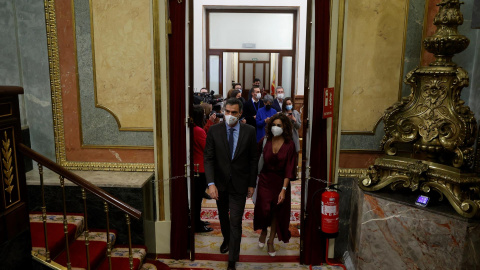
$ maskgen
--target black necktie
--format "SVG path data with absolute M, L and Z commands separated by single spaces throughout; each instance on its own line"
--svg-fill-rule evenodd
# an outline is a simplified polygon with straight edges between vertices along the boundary
M 228 140 L 229 144 L 230 152 L 230 158 L 232 158 L 234 149 L 234 128 L 231 128 L 231 126 L 229 131 L 230 131 Z

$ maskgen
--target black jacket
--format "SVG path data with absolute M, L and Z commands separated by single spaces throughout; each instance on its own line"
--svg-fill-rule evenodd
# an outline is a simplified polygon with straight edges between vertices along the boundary
M 239 135 L 235 152 L 233 159 L 231 160 L 227 137 L 227 130 L 224 122 L 211 126 L 208 132 L 206 142 L 204 153 L 204 164 L 207 183 L 214 183 L 219 191 L 226 191 L 246 195 L 248 191 L 248 187 L 256 187 L 256 183 L 258 162 L 258 153 L 256 139 L 256 130 L 251 126 L 244 124 L 240 124 L 240 128 Z M 234 190 L 228 190 L 230 180 Z
M 256 122 L 254 117 L 257 113 L 257 110 L 265 106 L 264 105 L 264 104 L 262 100 L 261 100 L 257 103 L 258 109 L 256 109 L 256 108 L 252 100 L 253 99 L 250 99 L 244 103 L 243 114 L 244 118 L 245 117 L 247 124 L 248 124 L 256 128 Z

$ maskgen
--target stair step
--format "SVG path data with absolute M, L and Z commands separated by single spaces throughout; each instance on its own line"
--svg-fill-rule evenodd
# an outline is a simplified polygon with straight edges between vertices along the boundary
M 63 214 L 59 213 L 47 213 L 47 224 L 48 246 L 50 253 L 50 258 L 54 258 L 62 252 L 65 246 L 65 236 L 63 224 Z M 42 212 L 32 212 L 29 214 L 30 224 L 30 228 L 32 243 L 32 250 L 45 257 L 45 244 L 44 227 L 42 219 Z M 69 242 L 71 242 L 78 237 L 83 230 L 84 218 L 82 214 L 67 214 L 67 226 Z
M 129 250 L 128 246 L 121 245 L 123 246 L 116 246 L 112 249 L 111 256 L 112 269 L 119 270 L 124 270 L 122 269 L 128 270 L 130 269 L 129 258 Z M 146 246 L 138 245 L 134 245 L 132 248 L 133 265 L 133 269 L 139 269 L 146 256 L 147 252 Z M 103 260 L 100 266 L 97 270 L 108 270 L 109 266 L 108 257 Z
M 90 265 L 92 269 L 94 269 L 99 266 L 99 265 L 106 256 L 107 247 L 107 243 L 106 230 L 93 230 L 89 232 L 89 251 Z M 70 257 L 71 267 L 83 269 L 87 269 L 87 262 L 85 240 L 85 233 L 83 232 L 69 247 L 69 251 Z M 67 262 L 66 251 L 63 251 L 54 261 L 61 265 L 67 266 Z M 116 231 L 110 229 L 110 238 L 113 246 L 116 238 Z

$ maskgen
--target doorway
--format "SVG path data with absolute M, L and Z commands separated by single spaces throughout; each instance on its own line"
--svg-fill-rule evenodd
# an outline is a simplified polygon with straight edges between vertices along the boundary
M 204 44 L 204 51 L 196 54 L 197 46 L 193 46 L 193 66 L 194 88 L 198 90 L 205 85 L 208 90 L 225 97 L 233 82 L 240 82 L 245 90 L 243 93 L 245 100 L 255 78 L 260 78 L 262 88 L 268 89 L 273 95 L 275 87 L 280 85 L 284 88 L 286 97 L 295 97 L 296 93 L 303 94 L 304 80 L 299 78 L 303 77 L 305 66 L 305 40 L 299 41 L 298 17 L 299 9 L 290 7 L 284 9 L 272 8 L 230 9 L 217 6 L 204 8 L 201 12 L 205 17 L 202 30 L 202 42 L 193 35 L 194 44 Z M 300 228 L 302 186 L 300 181 L 292 181 L 292 224 L 294 240 L 287 249 L 281 244 L 277 254 L 298 258 L 300 251 L 299 226 Z M 191 258 L 195 258 L 195 253 L 219 253 L 218 248 L 222 241 L 221 235 L 212 240 L 211 232 L 196 234 L 192 233 Z M 220 226 L 217 220 L 218 214 L 215 201 L 205 199 L 202 204 L 201 217 L 207 220 L 217 232 Z M 244 215 L 244 223 L 248 228 L 243 231 L 251 231 L 248 241 L 258 242 L 259 232 L 252 232 L 253 204 L 251 200 L 247 200 Z M 269 23 L 274 27 L 267 31 L 261 32 L 255 32 L 259 25 L 264 26 Z M 190 190 L 194 190 L 195 177 L 191 177 Z M 250 23 L 252 27 L 247 31 L 240 28 Z M 258 253 L 258 248 L 251 250 L 253 256 Z M 190 192 L 190 202 L 195 201 L 192 196 L 194 192 Z M 193 161 L 189 168 L 197 168 Z M 241 255 L 249 255 L 248 251 L 242 251 Z M 190 145 L 194 138 L 191 132 Z M 191 171 L 191 175 L 196 175 L 195 171 Z M 235 25 L 227 23 L 234 21 Z M 302 59 L 302 64 L 297 60 Z M 256 39 L 254 33 L 258 35 Z

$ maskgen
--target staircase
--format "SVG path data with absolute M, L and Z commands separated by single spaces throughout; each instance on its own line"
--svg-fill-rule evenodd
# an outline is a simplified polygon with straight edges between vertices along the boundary
M 41 212 L 30 212 L 29 216 L 32 241 L 32 256 L 40 259 L 49 257 L 51 259 L 50 266 L 60 268 L 68 268 L 68 260 L 72 269 L 117 269 L 121 270 L 126 269 L 139 269 L 144 270 L 165 269 L 169 269 L 168 266 L 156 261 L 146 259 L 147 251 L 147 247 L 140 245 L 132 245 L 132 261 L 130 265 L 129 257 L 129 247 L 125 245 L 115 245 L 117 232 L 113 229 L 108 232 L 109 237 L 107 239 L 107 230 L 97 229 L 85 230 L 85 224 L 84 215 L 72 213 L 66 215 L 67 225 L 67 233 L 65 233 L 64 226 L 64 217 L 62 213 L 46 213 L 46 222 L 48 250 L 48 255 L 45 243 L 45 231 Z M 69 243 L 68 250 L 66 247 L 66 243 Z M 107 248 L 111 246 L 111 251 Z M 111 262 L 111 268 L 108 266 Z

